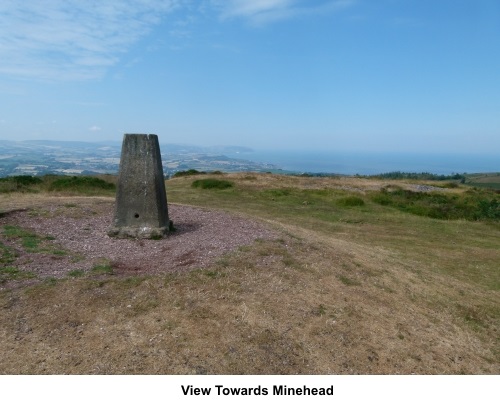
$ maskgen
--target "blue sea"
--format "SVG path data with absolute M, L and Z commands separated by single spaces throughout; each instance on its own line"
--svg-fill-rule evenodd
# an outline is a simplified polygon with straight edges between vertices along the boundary
M 411 172 L 427 172 L 435 174 L 471 173 L 492 172 L 500 172 L 500 154 L 444 154 L 400 153 L 360 153 L 350 152 L 308 151 L 304 152 L 298 151 L 257 151 L 231 154 L 230 157 L 250 160 L 256 162 L 273 164 L 286 171 L 313 173 L 330 173 L 350 175 L 356 174 L 369 175 L 385 173 L 394 171 Z

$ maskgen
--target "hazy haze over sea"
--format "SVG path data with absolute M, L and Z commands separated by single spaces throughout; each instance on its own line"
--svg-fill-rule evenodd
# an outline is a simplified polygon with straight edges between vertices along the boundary
M 284 170 L 317 173 L 357 174 L 366 175 L 377 174 L 395 171 L 410 172 L 428 172 L 436 174 L 494 172 L 500 171 L 500 155 L 468 154 L 379 153 L 313 151 L 281 151 L 264 150 L 245 153 L 229 154 L 230 157 L 252 160 L 258 162 L 272 163 Z

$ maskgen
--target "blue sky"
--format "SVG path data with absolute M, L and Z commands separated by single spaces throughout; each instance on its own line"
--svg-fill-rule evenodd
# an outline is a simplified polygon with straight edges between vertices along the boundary
M 157 133 L 162 143 L 183 143 L 199 145 L 240 145 L 260 149 L 289 149 L 379 152 L 383 151 L 477 153 L 500 153 L 500 0 L 173 0 L 40 0 L 34 1 L 0 0 L 0 139 L 121 140 L 123 133 Z

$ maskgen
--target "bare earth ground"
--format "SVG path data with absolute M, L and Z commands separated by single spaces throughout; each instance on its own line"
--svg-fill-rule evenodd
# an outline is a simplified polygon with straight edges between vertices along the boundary
M 276 234 L 255 221 L 217 211 L 181 205 L 169 205 L 169 216 L 174 222 L 176 230 L 162 240 L 142 240 L 109 238 L 106 233 L 112 222 L 113 216 L 113 200 L 87 198 L 80 199 L 81 203 L 45 204 L 43 208 L 20 210 L 9 213 L 0 219 L 0 227 L 7 225 L 15 225 L 51 239 L 50 243 L 66 251 L 65 255 L 30 253 L 21 248 L 19 240 L 13 242 L 3 237 L 3 244 L 15 248 L 18 256 L 12 265 L 23 271 L 30 272 L 41 278 L 60 278 L 67 277 L 69 272 L 76 270 L 88 272 L 96 266 L 107 264 L 112 266 L 114 275 L 131 275 L 158 274 L 207 266 L 220 256 L 240 246 L 251 244 L 257 239 L 266 239 L 275 238 Z M 1 289 L 10 288 L 16 284 L 29 284 L 35 281 L 26 280 L 22 281 L 12 281 L 3 285 Z

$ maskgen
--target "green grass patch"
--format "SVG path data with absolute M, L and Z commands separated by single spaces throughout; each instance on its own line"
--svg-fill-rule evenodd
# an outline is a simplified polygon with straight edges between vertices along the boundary
M 226 189 L 230 188 L 234 186 L 234 183 L 226 180 L 223 180 L 211 178 L 206 178 L 208 179 L 202 179 L 196 180 L 192 183 L 192 187 L 194 188 L 211 189 Z
M 361 284 L 359 281 L 355 280 L 343 275 L 339 275 L 338 278 L 344 285 L 349 286 L 360 286 Z
M 15 251 L 15 250 L 10 247 L 5 245 L 1 242 L 0 243 L 0 264 L 5 265 L 13 263 L 17 255 Z
M 17 226 L 9 225 L 5 225 L 3 228 L 3 233 L 6 237 L 11 239 L 18 238 L 22 239 L 22 246 L 29 252 L 35 252 L 38 250 L 40 242 L 41 242 L 41 238 L 34 233 L 30 231 Z
M 12 266 L 8 266 L 6 267 L 0 268 L 0 284 L 4 283 L 8 281 L 15 280 L 30 279 L 36 277 L 33 273 L 29 272 L 22 271 Z
M 17 226 L 9 225 L 5 225 L 3 228 L 3 233 L 6 237 L 11 238 L 16 238 L 31 237 L 35 236 L 35 234 L 29 231 L 24 229 Z
M 53 277 L 50 277 L 43 280 L 43 285 L 46 286 L 51 287 L 56 286 L 59 280 L 57 278 Z
M 68 274 L 69 277 L 76 278 L 84 276 L 85 272 L 83 270 L 79 269 L 74 269 L 76 270 L 69 271 Z
M 205 270 L 201 272 L 207 277 L 211 279 L 217 279 L 221 278 L 226 277 L 226 273 L 218 270 Z M 223 263 L 217 263 L 223 267 L 227 267 L 227 266 L 229 263 L 229 261 L 227 261 L 227 265 Z
M 106 260 L 104 260 L 99 263 L 93 266 L 92 270 L 91 271 L 92 273 L 101 275 L 102 274 L 109 275 L 113 275 L 114 273 L 112 266 L 110 262 Z
M 148 278 L 144 276 L 131 276 L 133 277 L 128 277 L 123 280 L 120 281 L 120 286 L 127 288 L 131 288 L 138 287 Z
M 3 228 L 3 235 L 10 239 L 21 239 L 21 245 L 30 253 L 44 253 L 53 254 L 59 256 L 67 255 L 67 252 L 54 246 L 49 242 L 56 239 L 50 236 L 45 237 L 38 235 L 31 231 L 14 225 L 5 225 Z

